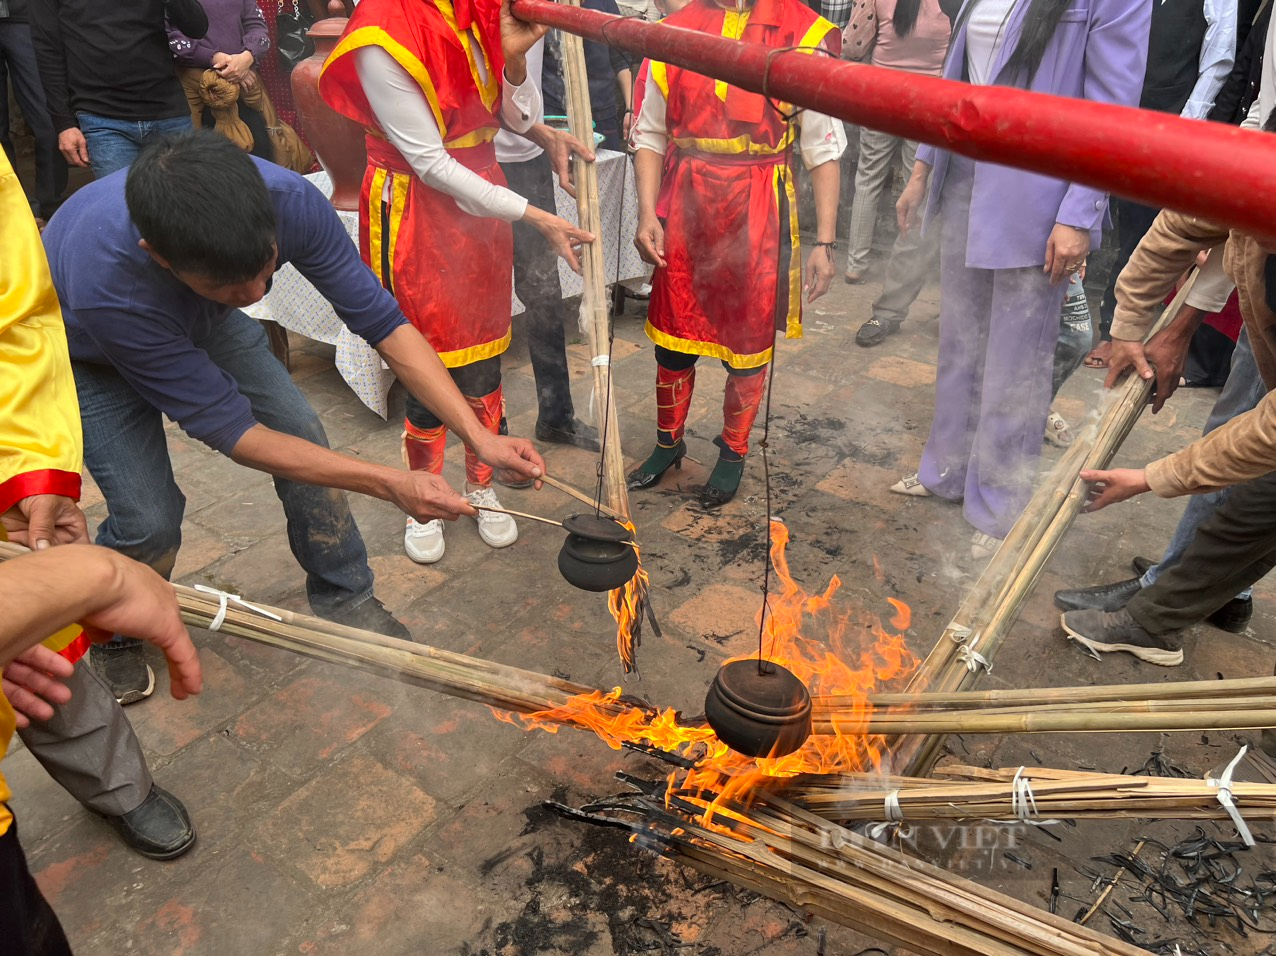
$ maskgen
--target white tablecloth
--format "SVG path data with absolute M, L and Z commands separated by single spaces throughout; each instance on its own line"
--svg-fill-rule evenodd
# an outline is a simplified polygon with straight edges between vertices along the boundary
M 275 273 L 271 291 L 262 301 L 244 311 L 254 318 L 274 321 L 288 330 L 336 347 L 336 365 L 343 378 L 364 404 L 385 419 L 388 415 L 387 393 L 395 378 L 376 351 L 339 321 L 328 302 L 289 264 Z M 599 151 L 597 162 L 604 232 L 599 238 L 606 257 L 606 274 L 610 282 L 644 281 L 650 269 L 638 256 L 632 242 L 637 224 L 637 203 L 632 166 L 628 155 L 611 151 Z M 564 299 L 581 294 L 584 281 L 560 260 L 560 278 Z M 555 179 L 556 213 L 564 219 L 577 222 L 576 201 L 559 187 Z M 358 214 L 340 211 L 338 213 L 353 242 L 358 243 Z M 331 194 L 331 181 L 325 172 L 307 176 L 326 196 Z M 515 296 L 511 314 L 519 314 L 525 309 Z

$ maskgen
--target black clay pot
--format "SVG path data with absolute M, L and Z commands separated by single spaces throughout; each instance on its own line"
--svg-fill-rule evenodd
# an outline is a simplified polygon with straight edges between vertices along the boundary
M 720 668 L 708 691 L 705 703 L 705 716 L 720 741 L 735 751 L 751 757 L 779 757 L 794 752 L 806 741 L 812 730 L 812 702 L 808 689 L 791 671 L 775 663 L 763 662 L 761 669 L 756 659 L 732 661 Z
M 559 553 L 558 564 L 561 575 L 574 587 L 595 592 L 606 592 L 624 586 L 638 571 L 638 557 L 635 548 L 631 546 L 632 536 L 628 529 L 610 518 L 587 514 L 570 516 L 564 520 L 563 526 L 569 533 Z

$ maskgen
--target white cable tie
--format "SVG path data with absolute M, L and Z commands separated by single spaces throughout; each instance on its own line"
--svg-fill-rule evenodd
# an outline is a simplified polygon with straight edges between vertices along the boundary
M 1232 784 L 1232 775 L 1237 765 L 1248 751 L 1248 744 L 1242 746 L 1238 753 L 1225 768 L 1222 774 L 1217 780 L 1207 776 L 1206 783 L 1218 789 L 1217 799 L 1230 816 L 1241 838 L 1247 847 L 1255 847 L 1255 841 L 1246 823 L 1233 799 L 1231 788 Z
M 961 642 L 957 655 L 958 660 L 964 662 L 970 674 L 976 673 L 981 666 L 987 674 L 992 672 L 993 664 L 975 650 L 981 635 L 977 635 L 969 641 L 965 641 L 965 636 L 970 634 L 969 630 L 965 628 L 965 635 L 959 639 L 954 632 L 954 640 Z
M 894 789 L 886 793 L 884 803 L 884 808 L 887 820 L 894 823 L 902 822 L 904 818 L 899 801 L 899 789 Z
M 594 367 L 608 367 L 610 364 L 610 355 L 600 355 L 592 357 L 591 364 Z
M 276 621 L 282 621 L 282 617 L 269 611 L 245 601 L 238 595 L 204 585 L 196 584 L 194 589 L 203 593 L 217 596 L 219 601 L 219 610 L 208 626 L 208 631 L 218 631 L 225 619 L 229 603 L 233 603 L 239 606 Z
M 1031 786 L 1030 778 L 1024 776 L 1025 767 L 1021 766 L 1016 773 L 1011 786 L 1011 811 L 1023 824 L 1032 822 L 1030 818 L 1037 816 L 1037 806 Z

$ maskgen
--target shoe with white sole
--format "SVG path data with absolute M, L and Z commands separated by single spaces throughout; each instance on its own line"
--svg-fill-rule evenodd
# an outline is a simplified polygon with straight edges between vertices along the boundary
M 924 487 L 920 480 L 918 473 L 913 473 L 902 478 L 888 489 L 892 493 L 909 496 L 922 497 L 929 497 L 933 494 Z
M 1103 653 L 1126 652 L 1146 662 L 1162 666 L 1176 666 L 1182 663 L 1184 656 L 1180 630 L 1154 635 L 1141 626 L 1125 608 L 1114 612 L 1090 609 L 1068 611 L 1061 615 L 1061 623 L 1069 639 L 1085 647 L 1097 658 Z
M 1043 439 L 1049 444 L 1061 448 L 1067 448 L 1073 443 L 1074 437 L 1069 425 L 1057 412 L 1051 411 L 1048 416 Z
M 518 528 L 512 516 L 480 509 L 477 519 L 479 533 L 482 540 L 492 548 L 505 548 L 516 542 L 518 538 Z M 478 509 L 503 507 L 492 488 L 486 487 L 469 493 L 465 496 L 471 505 Z
M 407 522 L 404 539 L 404 545 L 407 555 L 415 562 L 421 564 L 432 564 L 437 562 L 444 556 L 445 544 L 443 532 L 443 522 L 439 519 L 434 519 L 427 522 L 418 522 L 409 516 Z

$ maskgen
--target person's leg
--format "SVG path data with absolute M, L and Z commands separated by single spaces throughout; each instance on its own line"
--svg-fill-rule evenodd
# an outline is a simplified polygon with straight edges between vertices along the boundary
M 1198 526 L 1193 540 L 1177 562 L 1161 570 L 1154 585 L 1142 589 L 1125 605 L 1132 618 L 1152 635 L 1164 635 L 1201 622 L 1231 600 L 1239 590 L 1250 587 L 1276 566 L 1276 472 L 1232 488 L 1232 495 Z
M 1111 327 L 1116 307 L 1116 289 L 1117 281 L 1136 248 L 1161 210 L 1118 197 L 1111 200 L 1117 213 L 1117 224 L 1119 239 L 1119 248 L 1100 307 L 1100 342 L 1109 340 Z
M 719 437 L 714 440 L 719 449 L 719 458 L 699 496 L 700 502 L 706 508 L 718 507 L 733 499 L 738 489 L 743 473 L 744 461 L 749 449 L 749 436 L 758 413 L 767 383 L 769 365 L 747 369 L 735 369 L 724 362 L 728 375 L 723 402 L 723 428 Z
M 56 915 L 44 897 L 29 870 L 26 859 L 18 839 L 17 823 L 11 819 L 8 829 L 0 836 L 0 952 L 12 956 L 72 956 L 69 943 Z
M 940 230 L 936 224 L 924 232 L 919 226 L 897 235 L 887 266 L 880 294 L 872 305 L 872 318 L 894 330 L 906 318 L 911 307 L 938 261 Z M 914 141 L 904 141 L 901 151 L 904 169 L 909 172 L 914 164 L 918 144 Z M 857 334 L 857 343 L 868 344 L 860 341 L 861 336 Z
M 514 290 L 525 308 L 521 321 L 514 324 L 526 329 L 528 348 L 537 389 L 538 433 L 542 430 L 580 436 L 597 449 L 597 432 L 576 420 L 570 389 L 563 320 L 563 303 L 556 255 L 538 230 L 522 221 L 513 223 L 514 261 Z M 538 208 L 553 209 L 553 172 L 548 156 L 543 153 L 530 161 L 502 164 L 510 188 Z
M 893 160 L 896 148 L 903 141 L 892 135 L 866 128 L 861 131 L 859 157 L 856 173 L 848 243 L 848 262 L 846 274 L 848 281 L 859 281 L 867 270 L 881 193 L 893 174 Z
M 1051 395 L 1051 369 L 1059 332 L 1059 319 L 1065 285 L 1052 285 L 1039 267 L 996 270 L 981 387 L 980 401 L 965 488 L 964 515 L 976 530 L 997 539 L 1004 538 L 1028 501 L 1037 480 L 1037 470 Z
M 451 370 L 454 381 L 482 425 L 493 434 L 499 434 L 504 416 L 504 403 L 501 377 L 500 356 L 490 358 Z M 468 444 L 465 448 L 466 498 L 477 508 L 503 508 L 491 485 L 494 473 L 493 468 L 480 460 Z M 485 543 L 494 548 L 508 547 L 518 539 L 517 525 L 512 516 L 493 511 L 480 510 L 477 519 L 480 536 Z
M 68 182 L 68 167 L 58 148 L 58 138 L 49 113 L 35 58 L 30 27 L 24 23 L 14 23 L 0 26 L 0 51 L 9 68 L 15 96 L 34 138 L 36 170 L 36 198 L 40 216 L 46 219 L 57 209 Z
M 408 469 L 442 475 L 447 439 L 446 427 L 426 406 L 409 393 L 406 398 L 403 440 L 403 460 Z M 403 547 L 410 559 L 421 564 L 437 563 L 444 555 L 446 547 L 442 520 L 437 519 L 421 522 L 408 515 L 406 522 Z
M 670 466 L 681 469 L 681 459 L 687 454 L 683 437 L 694 389 L 697 355 L 678 352 L 655 345 L 656 373 L 657 432 L 656 447 L 646 461 L 628 475 L 627 483 L 631 490 L 653 486 Z
M 345 491 L 275 477 L 273 485 L 285 512 L 290 548 L 307 575 L 306 584 L 310 605 L 316 614 L 328 617 L 371 600 L 373 580 L 364 543 L 352 516 Z M 322 424 L 285 369 L 270 351 L 262 325 L 236 310 L 197 343 L 218 366 L 234 378 L 241 393 L 250 400 L 255 418 L 267 427 L 326 448 L 329 444 Z
M 1268 391 L 1259 374 L 1250 344 L 1247 329 L 1242 328 L 1233 354 L 1229 376 L 1216 401 L 1203 429 L 1203 434 L 1207 434 L 1235 417 L 1253 409 Z M 1200 525 L 1230 496 L 1232 488 L 1206 494 L 1189 496 L 1188 503 L 1160 562 L 1147 570 L 1142 576 L 1141 585 L 1148 588 L 1157 581 L 1162 569 L 1168 569 L 1180 560 L 1195 536 Z M 1237 596 L 1246 600 L 1249 596 L 1249 588 Z
M 192 128 L 192 121 L 189 112 L 180 116 L 144 121 L 138 124 L 140 128 L 139 137 L 140 137 L 139 148 L 155 139 L 175 133 L 189 132 Z
M 923 452 L 917 476 L 925 490 L 950 500 L 960 500 L 964 494 L 974 432 L 977 425 L 984 358 L 988 334 L 988 318 L 992 304 L 993 272 L 966 267 L 967 237 L 973 163 L 954 157 L 943 192 L 940 249 L 941 302 L 935 403 L 931 430 Z
M 87 113 L 78 113 L 78 121 L 87 145 L 90 165 L 95 178 L 100 179 L 131 164 L 139 153 L 142 145 L 140 124 L 136 121 L 118 120 Z

